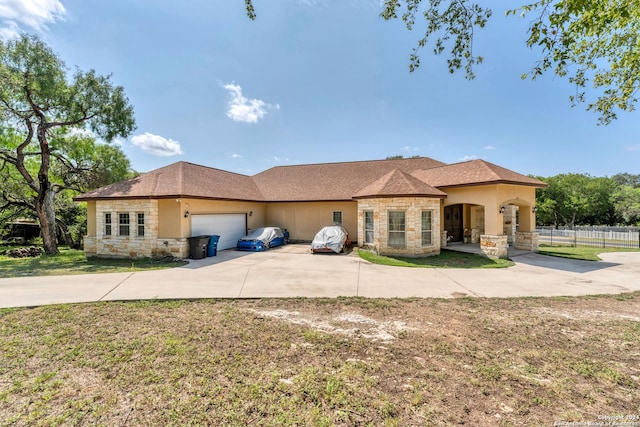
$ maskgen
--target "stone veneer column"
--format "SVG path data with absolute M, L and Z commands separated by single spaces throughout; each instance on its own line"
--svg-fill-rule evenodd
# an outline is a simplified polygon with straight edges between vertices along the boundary
M 486 256 L 490 258 L 507 258 L 508 254 L 508 250 L 507 235 L 480 235 L 480 245 L 482 253 Z
M 535 232 L 517 232 L 515 235 L 515 242 L 514 247 L 517 249 L 525 250 L 534 252 L 538 252 L 539 248 L 539 233 Z

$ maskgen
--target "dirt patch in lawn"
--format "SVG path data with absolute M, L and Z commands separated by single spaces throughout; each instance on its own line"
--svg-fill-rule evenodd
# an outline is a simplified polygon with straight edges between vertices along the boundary
M 617 296 L 570 298 L 480 299 L 475 298 L 394 300 L 356 298 L 170 302 L 109 303 L 1 310 L 0 320 L 0 425 L 333 425 L 354 426 L 495 425 L 548 426 L 562 422 L 598 423 L 608 417 L 623 415 L 626 421 L 640 423 L 640 386 L 640 293 Z

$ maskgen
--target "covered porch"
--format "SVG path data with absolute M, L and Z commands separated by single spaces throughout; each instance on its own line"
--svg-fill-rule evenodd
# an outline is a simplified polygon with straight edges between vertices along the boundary
M 442 206 L 442 234 L 441 248 L 480 254 L 490 257 L 501 258 L 516 256 L 521 253 L 537 252 L 538 246 L 538 238 L 535 232 L 535 187 L 505 184 L 489 185 L 447 189 L 448 195 Z

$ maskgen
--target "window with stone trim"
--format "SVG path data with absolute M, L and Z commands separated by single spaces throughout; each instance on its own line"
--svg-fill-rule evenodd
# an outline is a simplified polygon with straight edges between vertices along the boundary
M 372 244 L 374 241 L 374 211 L 364 211 L 364 244 Z
M 112 214 L 109 212 L 105 213 L 104 214 L 104 226 L 105 226 L 104 230 L 104 234 L 107 236 L 111 236 L 112 232 Z
M 333 225 L 343 226 L 343 220 L 342 211 L 333 211 L 332 218 L 333 219 L 332 221 Z
M 406 228 L 405 211 L 388 211 L 388 245 L 391 247 L 406 247 Z
M 421 236 L 422 246 L 430 246 L 433 244 L 432 233 L 432 221 L 433 215 L 431 210 L 421 211 Z
M 145 217 L 144 213 L 137 213 L 137 236 L 140 237 L 144 237 L 145 229 L 145 223 L 144 219 Z
M 130 222 L 129 213 L 120 213 L 118 214 L 119 220 L 119 231 L 118 235 L 121 236 L 129 236 L 130 234 Z

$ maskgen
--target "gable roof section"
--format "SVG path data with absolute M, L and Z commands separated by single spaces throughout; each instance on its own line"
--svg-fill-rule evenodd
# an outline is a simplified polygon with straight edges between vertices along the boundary
M 186 162 L 178 162 L 140 175 L 128 180 L 103 187 L 77 196 L 74 200 L 81 201 L 107 199 L 128 199 L 185 197 L 230 200 L 281 202 L 316 201 L 342 201 L 356 198 L 425 195 L 436 197 L 447 197 L 441 190 L 450 187 L 503 183 L 539 187 L 546 187 L 545 183 L 482 160 L 477 160 L 449 165 L 426 157 L 416 158 L 330 163 L 273 167 L 252 177 Z
M 356 199 L 360 198 L 381 197 L 412 196 L 427 196 L 444 198 L 447 194 L 398 169 L 394 169 L 358 192 L 352 197 Z
M 513 184 L 538 187 L 542 188 L 547 186 L 547 184 L 538 180 L 518 173 L 483 160 L 471 160 L 473 161 L 464 162 L 428 169 L 411 172 L 413 176 L 435 187 L 440 188 L 502 183 L 505 184 Z
M 98 199 L 125 198 L 155 198 L 178 197 L 208 198 L 230 200 L 239 200 L 262 201 L 263 197 L 251 177 L 185 162 L 178 162 L 140 175 L 131 179 L 106 186 L 77 196 L 74 200 L 81 201 Z
M 444 163 L 425 157 L 417 158 L 367 161 L 330 163 L 273 167 L 252 177 L 267 201 L 325 201 L 352 200 L 355 194 L 381 177 L 395 169 L 409 173 L 416 170 L 432 168 L 445 165 Z

